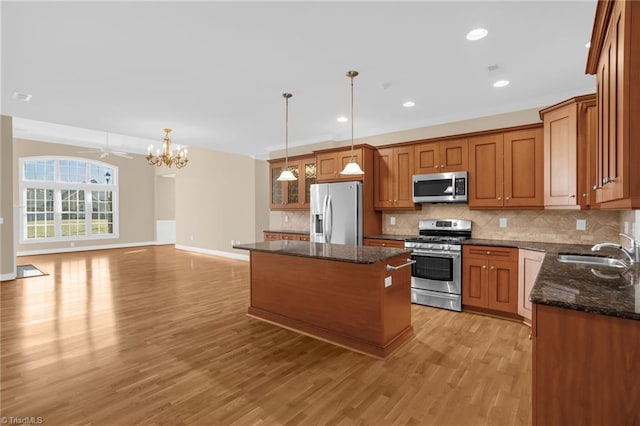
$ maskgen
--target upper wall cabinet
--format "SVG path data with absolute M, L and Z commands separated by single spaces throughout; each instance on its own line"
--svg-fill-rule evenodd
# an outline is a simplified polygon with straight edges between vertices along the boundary
M 468 139 L 456 139 L 447 141 L 423 143 L 414 146 L 414 151 L 415 163 L 414 174 L 420 174 L 439 173 L 459 171 L 466 171 L 468 162 Z
M 469 207 L 479 209 L 490 209 L 494 208 L 507 209 L 542 208 L 544 199 L 543 194 L 543 134 L 542 127 L 535 127 L 527 129 L 517 130 L 501 133 L 495 133 L 469 138 Z
M 640 142 L 640 77 L 640 2 L 634 1 L 613 0 L 597 2 L 596 12 L 587 65 L 587 73 L 596 75 L 597 95 L 597 110 L 596 189 L 596 199 L 602 209 L 612 208 L 617 209 L 640 208 Z
M 540 116 L 544 123 L 544 202 L 545 208 L 580 208 L 584 209 L 596 207 L 594 186 L 595 181 L 596 117 L 596 95 L 592 94 L 573 98 L 540 111 Z
M 316 169 L 315 156 L 311 156 L 295 157 L 289 158 L 288 169 L 299 179 L 295 181 L 283 182 L 277 180 L 285 165 L 284 159 L 270 160 L 270 206 L 271 210 L 302 210 L 309 209 L 310 201 L 310 185 L 316 182 Z
M 325 152 L 320 152 L 316 154 L 317 178 L 319 182 L 338 181 L 345 181 L 362 180 L 362 176 L 346 175 L 341 175 L 340 173 L 351 159 L 352 155 L 351 148 L 347 149 L 336 150 Z M 362 169 L 366 172 L 363 162 L 363 148 L 355 148 L 353 151 L 353 156 L 356 162 L 360 165 Z
M 377 151 L 375 158 L 375 166 L 374 170 L 375 180 L 375 193 L 374 205 L 377 210 L 389 209 L 394 209 L 417 208 L 413 202 L 412 187 L 412 182 L 414 158 L 414 146 L 404 146 L 406 147 L 382 148 Z

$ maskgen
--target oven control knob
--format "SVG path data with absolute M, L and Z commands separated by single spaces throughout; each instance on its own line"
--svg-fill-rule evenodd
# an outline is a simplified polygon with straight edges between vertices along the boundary
M 434 247 L 430 244 L 427 244 L 426 247 L 427 249 L 431 249 Z

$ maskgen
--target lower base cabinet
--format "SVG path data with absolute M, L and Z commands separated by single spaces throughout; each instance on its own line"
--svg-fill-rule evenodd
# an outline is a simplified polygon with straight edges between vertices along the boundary
M 463 306 L 476 307 L 511 314 L 517 314 L 518 310 L 518 249 L 501 247 L 464 245 L 463 250 L 463 283 L 462 300 Z
M 638 405 L 640 400 L 640 321 L 537 304 L 533 304 L 532 332 L 533 336 L 533 369 L 532 391 L 533 425 L 640 425 L 640 410 Z

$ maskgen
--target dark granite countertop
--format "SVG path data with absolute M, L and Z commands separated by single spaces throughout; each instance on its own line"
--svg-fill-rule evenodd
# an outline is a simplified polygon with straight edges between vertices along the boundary
M 396 248 L 363 246 L 336 244 L 314 243 L 301 241 L 286 241 L 272 241 L 251 243 L 238 245 L 234 245 L 233 248 L 252 251 L 252 250 L 271 253 L 314 258 L 346 262 L 365 264 L 370 264 L 386 260 L 404 253 L 409 254 L 410 250 Z
M 373 235 L 367 236 L 364 238 L 378 239 L 395 240 L 399 241 L 403 241 L 409 238 L 414 238 L 418 235 L 404 235 L 384 234 L 380 234 L 378 235 Z
M 307 235 L 311 234 L 309 229 L 303 230 L 275 230 L 271 229 L 269 230 L 263 230 L 263 232 L 276 233 L 298 234 L 301 235 Z
M 558 262 L 557 253 L 578 253 L 616 257 L 622 257 L 618 250 L 604 249 L 600 252 L 595 253 L 590 250 L 592 245 L 566 244 L 514 241 L 469 239 L 463 244 L 509 247 L 542 251 L 547 252 L 529 299 L 535 303 L 631 319 L 640 320 L 640 265 L 636 264 L 624 271 L 606 267 L 594 267 L 587 265 Z

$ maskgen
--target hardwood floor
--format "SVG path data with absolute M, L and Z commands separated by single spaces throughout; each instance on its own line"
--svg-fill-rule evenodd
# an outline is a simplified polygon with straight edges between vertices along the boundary
M 526 325 L 469 313 L 459 313 L 412 305 L 412 316 L 416 337 L 386 360 L 378 360 L 246 317 L 249 300 L 249 263 L 176 250 L 170 245 L 27 257 L 17 263 L 32 263 L 51 275 L 1 282 L 1 415 L 7 417 L 42 417 L 46 425 L 220 424 L 225 425 L 369 424 L 498 425 L 526 424 L 530 423 L 531 343 Z

